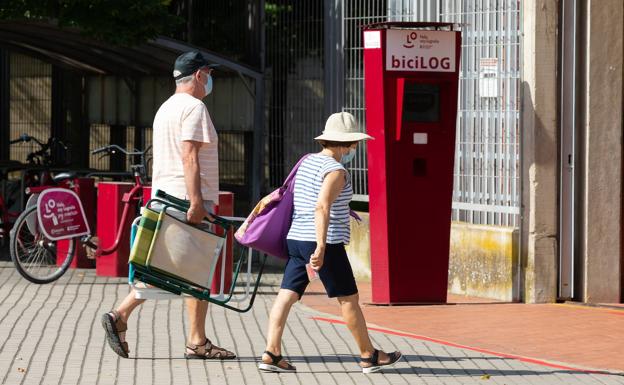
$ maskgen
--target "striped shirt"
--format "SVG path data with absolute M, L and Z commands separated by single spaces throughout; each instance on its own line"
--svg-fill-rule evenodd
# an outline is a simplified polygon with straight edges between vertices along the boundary
M 292 224 L 286 239 L 305 241 L 316 241 L 315 214 L 316 205 L 321 187 L 325 176 L 330 172 L 338 170 L 345 170 L 344 166 L 336 161 L 333 157 L 321 154 L 312 154 L 302 162 L 295 177 L 294 194 L 294 208 Z M 339 195 L 331 206 L 326 242 L 329 244 L 350 243 L 350 211 L 349 204 L 353 195 L 352 187 L 349 175 L 347 174 L 346 183 Z
M 160 189 L 181 199 L 188 199 L 182 159 L 182 141 L 195 141 L 203 143 L 198 154 L 200 173 L 201 192 L 203 200 L 218 202 L 219 180 L 218 157 L 218 141 L 217 134 L 206 107 L 202 101 L 186 93 L 176 93 L 161 105 L 154 118 L 153 131 L 153 173 L 152 182 L 153 190 Z

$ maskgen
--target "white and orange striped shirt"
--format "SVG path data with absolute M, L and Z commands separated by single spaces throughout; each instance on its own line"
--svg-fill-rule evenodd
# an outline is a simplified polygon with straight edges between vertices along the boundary
M 219 180 L 218 155 L 218 139 L 217 134 L 206 107 L 202 101 L 186 93 L 176 93 L 161 105 L 155 116 L 153 126 L 153 164 L 152 181 L 153 191 L 159 189 L 182 199 L 189 199 L 184 178 L 184 173 L 182 159 L 182 141 L 188 141 L 203 142 L 198 154 L 200 171 L 202 199 L 218 202 Z

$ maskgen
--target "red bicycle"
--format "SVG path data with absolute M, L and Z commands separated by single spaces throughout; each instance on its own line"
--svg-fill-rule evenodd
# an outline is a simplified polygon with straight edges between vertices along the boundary
M 17 219 L 10 233 L 10 254 L 15 267 L 22 276 L 33 283 L 42 284 L 52 282 L 61 277 L 71 264 L 78 243 L 95 251 L 95 256 L 110 254 L 118 249 L 122 233 L 131 230 L 124 225 L 119 227 L 115 242 L 106 248 L 91 242 L 92 235 L 79 199 L 75 191 L 74 181 L 76 172 L 64 172 L 55 175 L 49 185 L 27 188 L 26 193 L 30 195 L 24 211 Z M 130 192 L 124 194 L 122 201 L 124 206 L 120 224 L 126 224 L 128 215 L 136 215 L 136 209 L 140 207 L 147 170 L 146 155 L 152 146 L 142 151 L 128 151 L 116 145 L 110 145 L 92 151 L 92 154 L 101 154 L 110 155 L 119 152 L 141 160 L 130 167 L 134 178 L 134 185 Z

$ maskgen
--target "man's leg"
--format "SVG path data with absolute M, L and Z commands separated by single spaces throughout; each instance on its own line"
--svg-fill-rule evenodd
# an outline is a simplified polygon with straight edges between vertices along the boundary
M 185 357 L 188 359 L 232 359 L 237 356 L 232 352 L 214 345 L 206 336 L 205 326 L 209 302 L 191 298 L 185 299 L 190 326 L 187 341 Z
M 121 304 L 114 310 L 120 315 L 122 320 L 126 323 L 134 309 L 144 302 L 146 299 L 137 299 L 135 296 L 136 294 L 134 290 L 131 290 L 129 294 L 125 297 Z
M 187 340 L 190 345 L 201 345 L 205 343 L 206 339 L 205 325 L 208 307 L 209 302 L 200 300 L 193 298 L 185 299 L 190 326 Z
M 116 309 L 102 315 L 101 322 L 105 330 L 107 342 L 112 349 L 119 355 L 127 359 L 129 351 L 128 345 L 125 339 L 128 319 L 135 308 L 144 302 L 144 300 L 135 298 L 135 291 L 131 290 L 129 294 L 124 299 L 120 305 Z

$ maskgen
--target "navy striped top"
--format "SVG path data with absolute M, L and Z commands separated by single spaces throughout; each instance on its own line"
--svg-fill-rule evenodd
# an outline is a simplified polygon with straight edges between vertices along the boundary
M 324 178 L 330 172 L 338 170 L 345 170 L 343 165 L 330 156 L 322 154 L 312 154 L 302 162 L 295 177 L 294 194 L 294 207 L 292 224 L 286 239 L 316 242 L 315 217 L 314 219 L 316 204 Z M 326 243 L 331 244 L 350 243 L 350 211 L 349 204 L 352 199 L 353 193 L 350 177 L 347 172 L 346 183 L 339 195 L 333 203 L 330 209 L 330 215 Z

